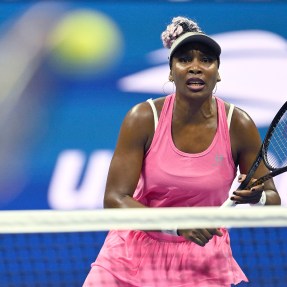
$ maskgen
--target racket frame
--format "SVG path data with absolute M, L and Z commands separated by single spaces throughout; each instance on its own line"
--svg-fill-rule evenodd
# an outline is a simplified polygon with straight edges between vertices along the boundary
M 238 186 L 237 190 L 249 189 L 254 186 L 259 185 L 272 178 L 278 175 L 287 171 L 287 166 L 282 168 L 275 168 L 271 166 L 268 162 L 267 157 L 267 152 L 270 142 L 272 135 L 274 132 L 277 125 L 284 114 L 287 110 L 287 100 L 279 110 L 273 119 L 267 131 L 266 135 L 258 153 L 255 160 L 252 165 L 243 182 Z M 250 184 L 249 183 L 262 160 L 264 164 L 270 172 L 256 180 L 256 181 Z M 233 206 L 236 204 L 229 198 L 220 206 L 223 207 L 229 206 Z

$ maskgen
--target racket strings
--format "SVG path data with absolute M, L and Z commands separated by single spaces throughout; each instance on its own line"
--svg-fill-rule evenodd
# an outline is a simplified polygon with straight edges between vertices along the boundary
M 271 167 L 275 169 L 285 167 L 287 164 L 287 112 L 285 112 L 283 116 L 281 118 L 276 126 L 270 139 L 268 148 L 265 155 L 268 163 Z

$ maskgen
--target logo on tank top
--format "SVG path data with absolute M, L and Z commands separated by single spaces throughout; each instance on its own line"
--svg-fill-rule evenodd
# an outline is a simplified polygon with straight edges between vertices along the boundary
M 224 160 L 224 156 L 222 155 L 217 154 L 216 156 L 215 154 L 215 160 L 213 164 L 215 166 L 221 166 L 223 164 Z

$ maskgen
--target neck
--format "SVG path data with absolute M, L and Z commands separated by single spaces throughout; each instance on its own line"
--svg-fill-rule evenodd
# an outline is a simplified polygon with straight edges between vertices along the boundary
M 176 97 L 175 99 L 174 110 L 174 118 L 183 122 L 196 122 L 213 117 L 214 116 L 216 112 L 215 103 L 215 98 L 211 97 L 204 101 L 192 100 L 194 101 L 184 101 L 181 99 Z

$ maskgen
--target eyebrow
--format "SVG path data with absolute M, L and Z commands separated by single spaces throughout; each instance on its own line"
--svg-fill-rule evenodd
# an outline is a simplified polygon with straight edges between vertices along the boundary
M 184 50 L 181 50 L 176 52 L 174 56 L 176 57 L 180 57 L 180 56 L 192 53 L 196 50 L 197 51 L 202 55 L 205 55 L 213 58 L 216 59 L 216 55 L 212 51 L 208 50 L 198 49 L 188 49 Z

